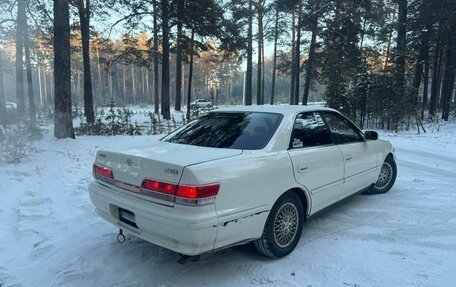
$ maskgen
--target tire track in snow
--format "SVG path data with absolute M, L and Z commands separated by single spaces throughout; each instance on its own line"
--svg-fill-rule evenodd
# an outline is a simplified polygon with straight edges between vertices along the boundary
M 410 234 L 410 231 L 399 231 L 389 235 L 385 235 L 372 233 L 367 233 L 357 232 L 353 229 L 351 230 L 345 230 L 342 232 L 334 233 L 341 237 L 352 240 L 369 241 L 374 241 L 379 243 L 396 244 L 401 244 L 409 246 L 414 246 L 422 248 L 428 248 L 443 251 L 456 252 L 456 243 L 443 243 L 439 242 L 423 241 L 419 239 L 402 236 L 399 235 L 402 233 Z
M 298 244 L 297 249 L 311 243 L 325 238 L 338 240 L 341 239 L 363 241 L 372 241 L 380 243 L 393 244 L 403 244 L 409 246 L 414 246 L 423 248 L 427 248 L 444 251 L 456 252 L 456 243 L 446 243 L 431 241 L 423 241 L 428 235 L 424 230 L 422 234 L 415 234 L 414 238 L 406 235 L 416 233 L 415 227 L 396 229 L 386 226 L 378 226 L 367 223 L 359 225 L 337 229 L 333 231 L 320 227 L 311 226 L 306 228 L 307 232 L 303 233 L 300 241 Z M 390 230 L 384 234 L 361 231 L 357 231 L 357 230 L 364 227 L 368 227 L 376 230 L 380 230 L 383 228 Z M 454 238 L 456 238 L 456 234 L 454 234 Z M 421 235 L 420 238 L 416 236 Z
M 414 150 L 406 148 L 400 147 L 395 147 L 396 153 L 401 153 L 412 154 L 420 156 L 421 158 L 424 157 L 432 159 L 436 159 L 450 163 L 452 165 L 454 165 L 456 161 L 456 157 L 446 156 L 440 154 L 424 151 Z
M 405 167 L 414 170 L 416 170 L 432 174 L 443 175 L 451 179 L 455 180 L 456 176 L 456 172 L 454 172 L 447 170 L 439 168 L 433 167 L 413 161 L 403 160 L 398 160 L 397 163 L 399 167 Z M 400 174 L 400 169 L 399 172 Z
M 396 147 L 396 155 L 398 156 L 397 163 L 399 167 L 403 167 L 428 173 L 438 175 L 443 175 L 449 179 L 456 179 L 456 172 L 453 170 L 456 170 L 456 157 L 448 155 L 443 155 L 432 152 L 424 151 L 413 150 L 406 148 L 400 147 Z
M 42 197 L 32 192 L 27 192 L 25 197 L 20 202 L 18 210 L 18 219 L 17 234 L 19 238 L 23 238 L 28 239 L 33 250 L 37 251 L 37 249 L 42 248 L 44 244 L 48 239 L 46 235 L 36 227 L 37 222 L 45 220 L 51 217 L 54 213 L 52 209 L 52 200 L 48 197 Z

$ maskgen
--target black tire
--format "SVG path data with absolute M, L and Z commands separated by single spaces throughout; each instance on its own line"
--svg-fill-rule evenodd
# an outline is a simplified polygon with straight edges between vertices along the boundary
M 388 192 L 394 184 L 397 176 L 397 166 L 393 157 L 390 155 L 386 157 L 386 158 L 382 165 L 382 166 L 377 182 L 368 189 L 366 193 L 371 194 L 379 194 Z
M 264 228 L 262 236 L 253 242 L 259 253 L 272 258 L 278 258 L 286 256 L 294 250 L 301 237 L 302 230 L 305 219 L 303 205 L 298 195 L 293 192 L 287 192 L 280 197 L 276 202 L 270 212 Z

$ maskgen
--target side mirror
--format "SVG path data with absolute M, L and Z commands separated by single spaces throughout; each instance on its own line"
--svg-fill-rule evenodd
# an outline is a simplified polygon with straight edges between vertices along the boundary
M 377 140 L 378 138 L 378 133 L 375 131 L 367 131 L 364 133 L 365 139 L 370 140 Z

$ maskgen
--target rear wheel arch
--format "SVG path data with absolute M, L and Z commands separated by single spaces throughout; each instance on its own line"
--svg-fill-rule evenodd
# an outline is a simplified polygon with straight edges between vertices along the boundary
M 279 196 L 279 197 L 288 192 L 292 192 L 296 194 L 300 199 L 302 203 L 306 218 L 310 213 L 310 206 L 311 208 L 309 196 L 303 189 L 299 188 L 293 188 L 288 190 Z

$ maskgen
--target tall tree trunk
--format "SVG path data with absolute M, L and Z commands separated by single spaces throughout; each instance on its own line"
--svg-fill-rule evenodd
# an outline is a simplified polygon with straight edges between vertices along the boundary
M 34 93 L 33 88 L 32 72 L 30 54 L 30 47 L 28 35 L 28 30 L 27 23 L 25 20 L 24 33 L 24 46 L 25 50 L 26 66 L 27 83 L 28 89 L 29 111 L 29 115 L 30 119 L 33 124 L 36 123 L 36 109 Z
M 80 75 L 81 73 L 78 69 L 77 73 L 76 82 L 76 94 L 79 99 L 83 98 L 82 97 L 81 88 L 80 81 L 81 83 L 81 79 Z M 77 103 L 72 103 L 75 104 L 76 104 L 76 105 L 80 103 L 80 99 Z
M 49 76 L 50 77 L 49 82 L 50 84 L 49 85 L 50 87 L 54 87 L 55 82 L 54 79 L 54 71 L 50 73 Z M 55 101 L 55 90 L 54 88 L 50 88 L 50 102 Z
M 429 70 L 430 66 L 429 57 L 429 39 L 428 37 L 426 51 L 424 55 L 424 63 L 423 84 L 423 95 L 421 109 L 421 119 L 424 119 L 424 112 L 428 104 L 429 76 Z M 431 35 L 434 23 L 428 19 L 426 23 L 427 34 L 428 32 Z
M 439 96 L 441 79 L 441 74 L 442 52 L 441 43 L 442 39 L 442 35 L 443 23 L 440 19 L 438 27 L 438 35 L 437 40 L 435 43 L 435 52 L 433 64 L 433 72 L 432 79 L 431 94 L 429 106 L 429 114 L 434 116 L 437 101 Z
M 125 106 L 127 103 L 127 97 L 126 80 L 126 72 L 125 65 L 122 65 L 122 68 L 123 82 L 122 88 L 123 102 Z
M 7 122 L 6 111 L 6 107 L 4 89 L 3 69 L 2 55 L 2 51 L 0 49 L 0 124 L 5 125 Z
M 299 100 L 300 80 L 300 64 L 301 60 L 300 49 L 302 22 L 302 6 L 303 0 L 298 0 L 297 17 L 296 38 L 296 44 L 295 67 L 295 71 L 296 71 L 295 75 L 296 79 L 295 78 L 294 98 L 294 102 L 296 105 L 299 104 Z
M 405 77 L 405 73 L 406 39 L 406 34 L 407 12 L 407 0 L 398 0 L 399 6 L 398 4 L 399 9 L 398 16 L 397 47 L 396 68 L 396 72 L 395 76 L 396 82 L 398 89 L 403 92 L 405 80 L 404 75 Z
M 100 58 L 99 52 L 99 48 L 97 45 L 96 50 L 97 62 L 98 76 L 99 92 L 98 97 L 100 97 L 104 100 L 105 98 L 103 90 L 103 82 L 101 69 Z
M 320 0 L 315 0 L 314 6 L 312 9 L 313 14 L 311 20 L 311 40 L 309 50 L 309 54 L 308 59 L 306 65 L 306 71 L 304 89 L 302 101 L 302 105 L 307 105 L 309 96 L 310 86 L 315 58 L 316 50 L 316 42 L 318 31 L 318 24 L 320 5 Z
M 187 110 L 186 114 L 187 120 L 188 122 L 190 119 L 191 100 L 192 88 L 192 84 L 193 70 L 193 66 L 194 50 L 193 52 L 194 46 L 193 48 L 194 40 L 194 31 L 192 28 L 191 32 L 190 51 L 191 51 L 190 58 L 189 68 L 188 77 L 188 83 L 187 102 Z
M 394 104 L 393 117 L 393 129 L 397 132 L 399 123 L 402 106 L 402 101 L 404 100 L 405 84 L 405 71 L 406 49 L 406 34 L 407 12 L 407 0 L 398 0 L 398 17 L 397 40 L 397 46 L 396 67 L 394 79 L 395 83 L 394 86 L 395 90 L 396 100 Z
M 84 0 L 78 0 L 78 9 L 80 22 L 80 26 L 82 42 L 83 65 L 84 73 L 84 114 L 88 123 L 94 123 L 95 119 L 94 116 L 93 101 L 92 82 L 91 78 L 90 55 L 90 0 L 86 0 L 85 7 L 84 6 Z
M 131 96 L 134 102 L 132 103 L 136 104 L 137 102 L 137 98 L 136 81 L 135 76 L 134 65 L 132 64 L 130 65 L 131 69 L 131 79 L 132 83 L 131 92 Z
M 261 46 L 261 50 L 262 59 L 261 61 L 262 65 L 261 82 L 262 80 L 261 89 L 261 102 L 263 106 L 265 102 L 265 60 L 264 35 L 264 31 L 262 31 L 263 37 L 262 35 Z
M 364 18 L 363 23 L 361 34 L 361 38 L 359 51 L 362 58 L 362 70 L 363 74 L 361 77 L 357 76 L 357 83 L 362 82 L 362 88 L 359 92 L 361 100 L 360 107 L 359 125 L 362 130 L 365 124 L 366 119 L 367 109 L 368 86 L 367 81 L 368 77 L 367 75 L 368 71 L 367 62 L 366 56 L 363 55 L 363 47 L 366 28 L 367 18 Z M 354 115 L 353 118 L 356 118 L 357 111 L 355 109 L 353 112 Z
M 452 23 L 448 25 L 446 36 L 447 43 L 445 51 L 445 67 L 443 72 L 442 95 L 442 119 L 448 122 L 450 110 L 450 103 L 452 96 L 454 88 L 455 77 L 456 73 L 456 36 L 453 31 L 456 29 L 456 25 L 453 20 Z
M 140 66 L 141 76 L 141 100 L 144 104 L 145 87 L 145 76 L 144 67 L 142 66 Z
M 419 92 L 419 88 L 421 84 L 421 79 L 422 79 L 424 63 L 427 56 L 429 52 L 429 39 L 431 31 L 430 25 L 426 25 L 427 30 L 423 30 L 421 33 L 421 42 L 418 55 L 416 61 L 414 77 L 412 83 L 412 88 L 411 100 L 416 106 L 418 102 Z M 422 14 L 421 19 L 423 19 L 425 11 L 426 12 L 424 8 L 422 8 Z M 424 103 L 424 95 L 423 97 L 423 105 Z
M 39 92 L 40 106 L 42 109 L 43 105 L 43 99 L 42 84 L 41 67 L 40 63 L 38 63 L 37 71 L 38 73 L 38 82 Z
M 168 0 L 162 0 L 162 19 L 163 41 L 162 69 L 162 103 L 161 112 L 164 119 L 169 120 L 170 118 L 170 106 L 169 89 L 170 82 L 169 59 L 169 25 L 168 21 L 169 15 L 168 4 Z
M 68 0 L 54 0 L 54 56 L 55 110 L 54 136 L 59 139 L 64 138 L 75 138 L 73 127 L 72 118 L 71 89 L 70 47 L 70 28 L 69 5 Z
M 364 18 L 363 21 L 362 28 L 360 32 L 360 43 L 359 47 L 360 53 L 363 59 L 363 61 L 365 61 L 365 57 L 363 57 L 363 47 L 366 29 L 367 19 L 368 18 Z
M 394 30 L 392 27 L 389 33 L 385 58 L 385 61 L 383 67 L 383 72 L 386 73 L 389 62 L 390 57 L 391 45 Z M 393 15 L 392 22 L 393 24 L 396 20 L 396 8 L 393 9 Z M 396 7 L 396 4 L 395 5 Z
M 159 69 L 158 64 L 159 66 L 158 44 L 158 17 L 157 4 L 157 0 L 153 0 L 153 11 L 154 9 L 153 18 L 154 27 L 153 30 L 153 50 L 154 72 L 154 111 L 157 115 L 159 112 L 160 99 L 159 94 Z
M 150 66 L 144 68 L 145 70 L 144 69 L 145 79 L 145 92 L 148 96 L 150 93 L 150 75 L 149 70 L 150 72 Z
M 451 63 L 447 63 L 449 67 L 445 69 L 444 77 L 442 87 L 442 98 L 443 102 L 442 115 L 442 119 L 446 121 L 450 120 L 449 119 L 451 98 L 453 93 L 454 88 L 455 76 L 455 57 L 454 52 L 453 50 L 451 57 Z
M 429 60 L 429 53 L 425 55 L 424 63 L 423 88 L 423 96 L 421 112 L 421 119 L 425 118 L 424 117 L 424 112 L 428 104 L 429 76 L 429 69 L 430 65 Z
M 182 29 L 184 9 L 184 0 L 178 0 L 177 7 L 177 37 L 176 42 L 177 40 L 176 61 L 176 83 L 175 106 L 175 111 L 181 111 L 182 85 L 182 33 Z
M 26 5 L 26 0 L 18 0 L 17 16 L 16 23 L 16 91 L 17 107 L 17 111 L 19 115 L 25 115 L 24 75 L 23 63 L 24 29 L 24 25 L 26 21 L 26 11 L 25 13 Z
M 290 104 L 295 104 L 294 101 L 295 78 L 296 71 L 295 58 L 296 45 L 295 40 L 295 33 L 296 29 L 295 24 L 295 10 L 293 6 L 292 11 L 292 34 L 291 55 L 291 75 L 290 96 Z
M 253 67 L 252 60 L 252 48 L 253 50 L 252 41 L 252 25 L 253 11 L 252 7 L 253 3 L 251 2 L 254 0 L 249 0 L 248 21 L 248 31 L 247 42 L 248 40 L 247 49 L 247 64 L 245 80 L 245 92 L 244 90 L 245 98 L 245 105 L 251 105 L 252 103 L 252 65 Z
M 258 57 L 257 56 L 258 61 L 257 66 L 257 100 L 256 98 L 257 105 L 262 105 L 262 50 L 263 28 L 263 14 L 262 1 L 264 0 L 258 0 L 258 8 L 257 6 L 258 14 L 258 49 L 257 53 Z
M 112 101 L 114 100 L 113 95 L 113 85 L 112 68 L 112 64 L 113 63 L 109 62 L 108 67 L 108 84 L 109 84 L 108 88 L 110 99 L 110 101 Z
M 275 6 L 275 17 L 274 38 L 274 44 L 273 61 L 272 76 L 271 93 L 270 104 L 273 105 L 274 103 L 275 91 L 276 71 L 277 51 L 278 34 L 279 14 L 279 6 L 278 1 L 276 1 Z
M 45 67 L 42 67 L 43 75 L 43 99 L 46 106 L 47 108 L 50 104 L 50 102 L 48 97 L 47 80 L 46 70 Z
M 78 99 L 76 87 L 76 81 L 74 80 L 75 76 L 75 72 L 72 72 L 71 79 L 71 88 L 72 102 L 73 104 L 77 103 Z

